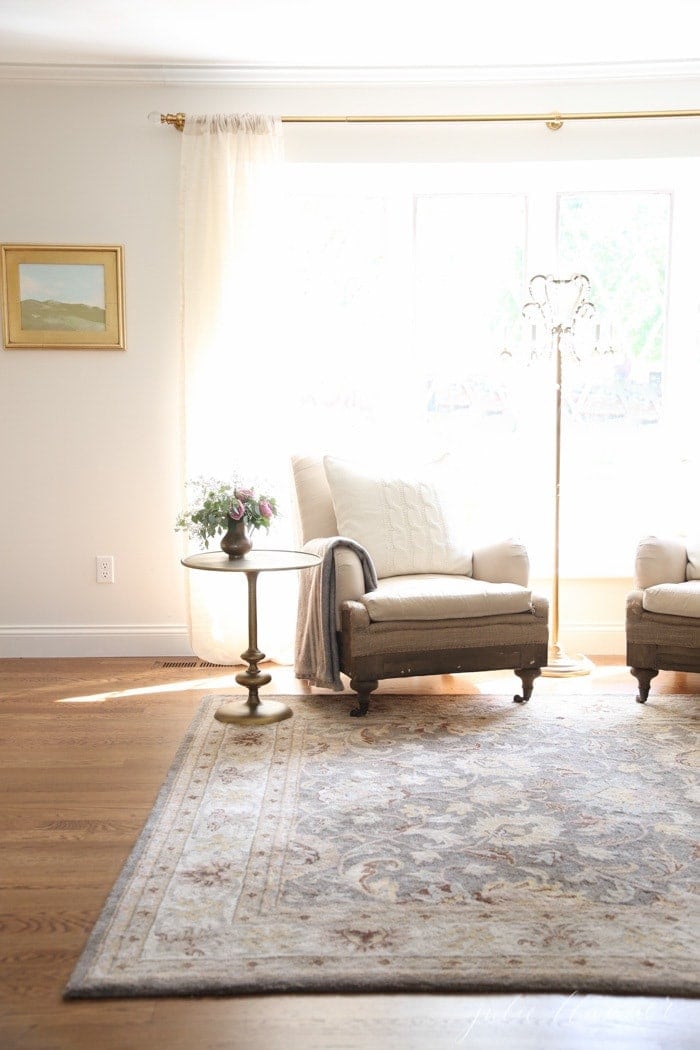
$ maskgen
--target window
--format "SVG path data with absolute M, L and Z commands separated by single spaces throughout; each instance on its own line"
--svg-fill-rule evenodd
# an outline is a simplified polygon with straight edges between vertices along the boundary
M 551 570 L 555 394 L 552 362 L 531 362 L 520 314 L 533 274 L 585 272 L 591 282 L 591 298 L 597 309 L 599 353 L 566 362 L 563 385 L 561 524 L 561 574 L 629 576 L 635 543 L 647 531 L 687 531 L 697 519 L 697 435 L 690 392 L 698 389 L 698 292 L 691 257 L 700 234 L 700 212 L 695 198 L 696 160 L 573 164 L 289 165 L 289 243 L 284 311 L 289 353 L 296 366 L 295 421 L 300 446 L 375 457 L 382 448 L 428 459 L 449 453 L 462 476 L 474 532 L 518 531 L 530 548 L 535 576 Z

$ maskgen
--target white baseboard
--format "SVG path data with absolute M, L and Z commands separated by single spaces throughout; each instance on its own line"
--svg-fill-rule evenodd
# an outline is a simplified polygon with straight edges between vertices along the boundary
M 595 625 L 587 624 L 567 624 L 560 627 L 560 640 L 570 655 L 581 654 L 585 655 L 618 656 L 625 654 L 626 648 L 626 641 L 624 625 L 616 624 Z
M 24 625 L 0 626 L 0 658 L 101 657 L 193 656 L 186 625 L 119 625 Z
M 187 625 L 26 625 L 0 626 L 0 658 L 189 656 L 193 656 Z M 565 624 L 560 631 L 560 640 L 570 654 L 620 655 L 625 653 L 625 628 L 619 624 Z

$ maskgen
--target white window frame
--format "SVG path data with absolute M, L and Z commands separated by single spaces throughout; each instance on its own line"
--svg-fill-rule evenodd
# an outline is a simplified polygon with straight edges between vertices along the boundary
M 650 477 L 648 491 L 639 493 L 639 530 L 687 533 L 700 518 L 698 472 L 700 461 L 693 426 L 700 380 L 700 294 L 695 260 L 700 239 L 700 158 L 684 158 L 547 162 L 461 163 L 442 164 L 291 163 L 287 166 L 289 192 L 332 194 L 340 185 L 360 194 L 391 193 L 396 215 L 398 269 L 404 265 L 404 279 L 410 281 L 409 251 L 410 219 L 415 194 L 459 193 L 527 195 L 526 277 L 539 273 L 557 273 L 557 203 L 559 194 L 597 192 L 665 192 L 671 196 L 671 222 L 663 367 L 664 381 L 664 414 L 663 441 L 671 459 L 680 456 L 683 465 L 669 463 L 669 478 Z M 628 577 L 633 551 L 613 553 L 609 560 L 581 549 L 577 558 L 567 560 L 568 575 Z M 596 303 L 604 312 L 606 303 Z

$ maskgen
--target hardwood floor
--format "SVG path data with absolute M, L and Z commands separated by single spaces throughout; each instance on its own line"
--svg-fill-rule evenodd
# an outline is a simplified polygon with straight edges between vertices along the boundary
M 217 1050 L 297 1050 L 450 1048 L 531 1050 L 682 1049 L 700 1046 L 700 1007 L 696 1001 L 629 997 L 532 995 L 461 995 L 291 996 L 62 1002 L 62 989 L 148 814 L 179 743 L 204 693 L 212 691 L 242 692 L 234 680 L 235 669 L 163 666 L 174 661 L 150 659 L 0 660 L 1 823 L 0 894 L 0 1046 L 5 1050 Z M 549 693 L 613 693 L 633 706 L 636 684 L 620 660 L 601 658 L 590 676 L 573 680 L 538 679 L 532 703 L 545 702 Z M 467 676 L 444 676 L 382 683 L 381 692 L 514 693 L 520 682 L 508 672 Z M 700 697 L 700 676 L 661 672 L 653 682 L 649 703 L 663 703 L 663 694 L 682 693 Z M 305 693 L 288 667 L 268 666 L 274 678 L 266 692 Z

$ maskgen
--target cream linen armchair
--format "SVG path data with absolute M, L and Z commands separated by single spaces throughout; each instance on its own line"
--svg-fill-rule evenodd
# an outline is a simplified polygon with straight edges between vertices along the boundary
M 648 536 L 641 540 L 636 552 L 634 570 L 634 590 L 627 595 L 626 616 L 626 659 L 632 675 L 637 679 L 639 687 L 637 702 L 644 703 L 648 698 L 651 680 L 662 670 L 700 672 L 700 540 L 693 543 L 676 538 Z
M 321 566 L 301 579 L 295 667 L 297 677 L 322 687 L 343 690 L 339 672 L 348 675 L 359 700 L 351 715 L 366 715 L 371 695 L 381 679 L 512 668 L 522 681 L 522 695 L 513 696 L 516 702 L 527 702 L 548 655 L 548 601 L 529 591 L 529 560 L 524 546 L 510 539 L 468 552 L 454 542 L 437 485 L 431 480 L 370 475 L 340 459 L 296 456 L 291 459 L 303 547 L 323 556 Z M 327 645 L 337 653 L 335 664 L 330 656 L 318 671 L 319 644 L 312 636 L 325 616 L 327 623 Z M 330 595 L 320 596 L 325 573 Z M 322 608 L 330 600 L 332 608 Z

